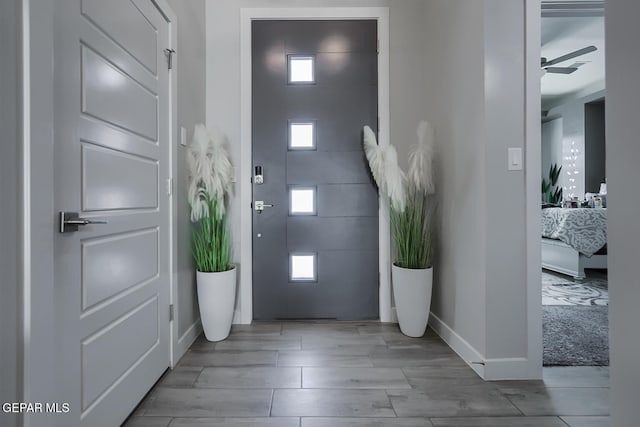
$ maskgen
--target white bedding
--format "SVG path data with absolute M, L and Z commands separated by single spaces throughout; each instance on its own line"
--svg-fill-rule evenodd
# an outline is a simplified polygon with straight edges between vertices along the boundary
M 553 239 L 557 239 L 567 244 L 577 251 L 589 257 L 606 245 L 607 239 L 607 212 L 605 208 L 548 208 L 542 210 L 542 236 Z

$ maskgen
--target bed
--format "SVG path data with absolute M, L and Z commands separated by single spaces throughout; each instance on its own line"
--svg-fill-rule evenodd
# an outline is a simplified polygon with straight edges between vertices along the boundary
M 605 208 L 548 208 L 542 210 L 542 267 L 554 271 L 573 276 L 574 280 L 580 281 L 585 278 L 584 268 L 594 268 L 607 269 L 606 245 L 607 239 L 607 214 Z

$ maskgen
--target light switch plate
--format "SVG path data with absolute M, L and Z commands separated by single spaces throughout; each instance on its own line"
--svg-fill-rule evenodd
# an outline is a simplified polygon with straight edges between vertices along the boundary
M 180 145 L 186 147 L 187 145 L 187 129 L 183 126 L 181 126 L 180 129 Z
M 508 148 L 508 170 L 511 171 L 522 170 L 523 166 L 522 149 L 520 148 Z

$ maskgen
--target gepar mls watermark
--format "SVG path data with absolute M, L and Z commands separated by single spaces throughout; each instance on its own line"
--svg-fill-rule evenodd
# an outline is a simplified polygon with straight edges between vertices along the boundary
M 70 404 L 66 402 L 6 402 L 2 404 L 2 411 L 5 413 L 57 413 L 62 414 L 70 412 Z

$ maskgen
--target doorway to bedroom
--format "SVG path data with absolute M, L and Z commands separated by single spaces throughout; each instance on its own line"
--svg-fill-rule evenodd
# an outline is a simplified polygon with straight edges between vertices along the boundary
M 606 253 L 607 231 L 605 148 L 605 79 L 604 2 L 592 2 L 588 5 L 565 5 L 560 9 L 555 2 L 542 2 L 541 57 L 542 150 L 541 154 L 542 194 L 542 284 L 543 366 L 609 366 L 607 257 Z

